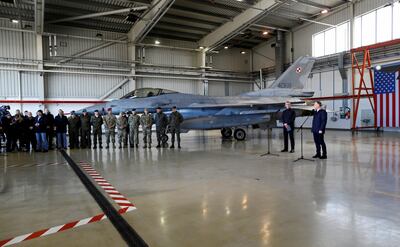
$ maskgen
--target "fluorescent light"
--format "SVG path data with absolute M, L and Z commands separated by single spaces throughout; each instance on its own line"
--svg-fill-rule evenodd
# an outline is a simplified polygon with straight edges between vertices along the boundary
M 262 31 L 264 32 L 261 34 L 266 35 L 268 34 L 268 31 Z
M 161 43 L 160 41 L 156 40 L 155 39 L 155 44 L 158 45 Z
M 13 19 L 10 21 L 13 23 L 17 23 L 15 24 L 19 23 L 19 20 Z
M 321 14 L 325 14 L 329 12 L 328 11 L 327 9 L 323 9 L 321 12 Z
M 228 49 L 229 47 L 228 46 L 224 46 L 224 49 Z

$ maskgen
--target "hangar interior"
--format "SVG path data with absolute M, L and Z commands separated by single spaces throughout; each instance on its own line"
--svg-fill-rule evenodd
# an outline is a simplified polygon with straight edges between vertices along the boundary
M 370 126 L 375 120 L 368 97 L 359 99 L 358 116 L 354 121 L 354 85 L 361 81 L 352 60 L 352 48 L 371 46 L 368 50 L 372 63 L 365 70 L 400 62 L 400 2 L 396 0 L 87 0 L 0 0 L 0 105 L 10 105 L 12 113 L 17 109 L 35 112 L 46 107 L 55 114 L 59 108 L 69 112 L 101 102 L 117 99 L 138 88 L 163 88 L 183 93 L 213 96 L 234 96 L 267 88 L 299 57 L 309 55 L 317 59 L 305 86 L 333 112 L 328 118 L 329 160 L 293 164 L 292 160 L 299 154 L 267 158 L 258 156 L 266 150 L 265 131 L 249 130 L 249 138 L 245 142 L 221 141 L 219 133 L 199 131 L 183 136 L 183 149 L 178 151 L 162 150 L 72 150 L 68 152 L 75 162 L 85 161 L 137 206 L 136 210 L 121 215 L 149 246 L 398 246 L 400 235 L 398 207 L 400 195 L 399 179 L 400 175 L 399 146 L 400 98 L 394 98 L 386 116 L 388 123 L 380 132 L 358 132 L 354 135 L 348 130 Z M 28 233 L 89 217 L 102 212 L 63 157 L 58 151 L 44 154 L 12 153 L 1 156 L 0 189 L 0 247 L 13 244 L 24 246 L 125 246 L 124 241 L 108 220 L 66 231 L 68 227 L 53 228 L 27 239 Z M 282 130 L 275 128 L 271 140 L 274 153 L 282 146 Z M 314 150 L 311 134 L 306 130 L 304 144 L 305 154 L 311 156 Z M 364 87 L 372 89 L 371 79 L 366 76 Z M 305 117 L 297 117 L 296 125 L 303 123 Z M 296 132 L 297 152 L 301 137 Z M 309 128 L 313 122 L 309 120 L 304 125 Z

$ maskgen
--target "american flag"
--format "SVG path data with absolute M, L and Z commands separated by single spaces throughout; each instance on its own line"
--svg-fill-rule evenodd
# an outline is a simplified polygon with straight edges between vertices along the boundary
M 376 109 L 376 113 L 375 120 L 377 127 L 400 127 L 400 78 L 398 80 L 399 72 L 393 73 L 388 73 L 381 71 L 374 70 L 374 97 Z

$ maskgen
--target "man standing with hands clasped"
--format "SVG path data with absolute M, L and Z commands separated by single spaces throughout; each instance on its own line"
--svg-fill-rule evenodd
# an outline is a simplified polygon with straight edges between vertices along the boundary
M 288 101 L 286 101 L 285 104 L 286 109 L 283 111 L 281 120 L 282 120 L 283 125 L 284 145 L 284 149 L 280 151 L 283 152 L 288 152 L 288 137 L 290 137 L 291 148 L 290 153 L 294 153 L 295 144 L 294 139 L 294 131 L 296 114 L 294 110 L 292 109 L 291 108 L 291 103 Z
M 312 157 L 314 158 L 327 159 L 327 154 L 326 145 L 324 141 L 325 127 L 326 129 L 327 119 L 327 112 L 323 109 L 321 108 L 322 104 L 321 102 L 317 101 L 314 104 L 314 114 L 312 126 L 312 131 L 316 148 L 316 154 Z M 322 149 L 322 156 L 321 153 L 321 147 Z

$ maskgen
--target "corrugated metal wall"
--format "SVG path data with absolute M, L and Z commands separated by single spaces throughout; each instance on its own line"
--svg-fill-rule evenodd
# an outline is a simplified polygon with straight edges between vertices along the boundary
M 213 83 L 209 83 L 208 88 L 208 95 L 211 96 L 226 96 L 226 94 L 225 83 L 223 82 L 211 82 Z
M 184 93 L 191 93 L 198 94 L 202 92 L 199 89 L 200 80 L 181 80 L 162 78 L 137 78 L 137 86 L 140 87 L 159 87 L 167 89 Z
M 153 47 L 145 47 L 145 58 L 144 62 L 147 63 L 160 65 L 177 66 L 182 66 L 193 67 L 197 66 L 197 60 L 198 52 L 192 51 L 163 48 Z
M 46 80 L 47 96 L 49 98 L 92 98 L 96 99 L 103 95 L 124 79 L 124 77 L 120 76 L 89 75 L 79 74 L 50 73 L 49 73 L 48 72 Z M 122 89 L 118 90 L 115 94 L 110 97 L 113 98 L 122 96 L 128 92 L 123 86 Z
M 89 40 L 81 39 L 70 37 L 56 36 L 57 44 L 57 56 L 66 57 L 70 57 L 85 50 L 99 46 L 110 42 L 105 41 Z M 127 44 L 123 43 L 115 43 L 109 46 L 83 56 L 81 57 L 88 58 L 104 58 L 122 61 L 126 61 L 128 58 L 128 49 Z M 59 33 L 80 36 L 91 37 L 96 38 L 96 34 L 101 34 L 103 39 L 117 39 L 127 37 L 123 34 L 85 29 L 79 29 L 77 28 L 73 29 L 62 27 L 56 26 L 50 26 L 47 31 L 53 33 Z M 45 47 L 45 51 L 44 49 L 46 59 L 51 59 L 48 46 L 49 42 L 48 38 L 44 41 Z
M 6 98 L 10 98 L 17 97 L 19 94 L 19 76 L 18 71 L 10 71 L 0 70 L 0 97 L 5 99 Z M 8 66 L 3 66 L 6 67 Z
M 251 51 L 246 49 L 243 49 L 233 48 L 231 49 L 224 50 L 220 50 L 218 54 L 213 54 L 212 57 L 212 61 L 213 62 L 208 65 L 216 69 L 225 70 L 231 70 L 237 72 L 250 72 L 251 70 Z M 246 54 L 241 54 L 241 50 L 246 52 Z
M 36 59 L 36 39 L 35 34 L 22 32 L 17 32 L 5 30 L 0 30 L 0 58 L 7 58 L 30 59 Z M 11 23 L 0 18 L 0 26 L 11 28 L 18 28 L 17 24 L 11 25 Z

